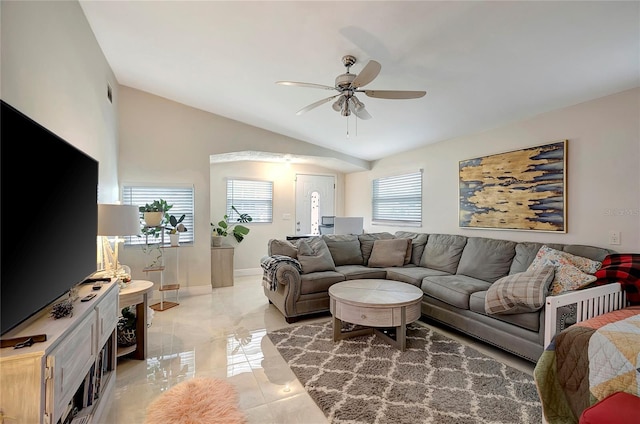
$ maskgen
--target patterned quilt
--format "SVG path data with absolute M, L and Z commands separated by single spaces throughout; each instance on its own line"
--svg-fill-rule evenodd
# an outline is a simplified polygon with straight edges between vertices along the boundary
M 633 306 L 609 313 L 575 324 L 556 335 L 537 363 L 534 372 L 534 377 L 548 423 L 576 423 L 583 410 L 607 396 L 620 391 L 640 396 L 640 306 Z

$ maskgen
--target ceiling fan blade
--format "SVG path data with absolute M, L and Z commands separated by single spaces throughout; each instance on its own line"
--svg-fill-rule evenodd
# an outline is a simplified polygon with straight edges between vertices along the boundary
M 410 99 L 423 97 L 426 93 L 426 91 L 408 91 L 386 90 L 362 90 L 368 97 L 388 99 Z
M 296 111 L 296 115 L 300 115 L 323 104 L 328 102 L 337 97 L 341 95 L 342 94 L 336 94 L 338 95 L 331 96 L 313 103 L 301 109 L 297 112 Z
M 277 81 L 276 84 L 283 85 L 292 86 L 305 87 L 322 89 L 331 90 L 336 90 L 336 88 L 334 87 L 323 85 L 311 83 L 298 82 L 290 81 Z
M 368 120 L 372 118 L 372 116 L 365 110 L 367 109 L 362 109 L 359 111 L 354 110 L 354 114 L 359 118 L 364 120 Z
M 370 60 L 367 64 L 352 82 L 350 87 L 357 88 L 366 85 L 375 79 L 379 73 L 381 69 L 381 64 L 374 60 Z

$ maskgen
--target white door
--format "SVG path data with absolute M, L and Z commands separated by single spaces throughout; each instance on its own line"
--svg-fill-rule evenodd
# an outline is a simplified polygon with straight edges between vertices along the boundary
M 334 216 L 335 180 L 333 176 L 314 175 L 296 174 L 296 235 L 320 234 L 318 227 L 322 216 Z

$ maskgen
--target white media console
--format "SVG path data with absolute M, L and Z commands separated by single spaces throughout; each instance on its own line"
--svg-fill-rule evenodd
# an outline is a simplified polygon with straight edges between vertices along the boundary
M 19 349 L 9 347 L 0 349 L 0 423 L 27 423 L 56 424 L 70 421 L 69 415 L 75 408 L 78 412 L 77 416 L 87 416 L 87 422 L 99 423 L 114 392 L 116 376 L 116 329 L 118 317 L 118 286 L 115 279 L 94 291 L 91 284 L 79 286 L 79 297 L 73 304 L 73 316 L 55 319 L 50 316 L 51 307 L 47 307 L 35 318 L 4 335 L 3 339 L 46 334 L 48 340 Z M 79 299 L 91 293 L 97 294 L 94 298 L 84 303 Z

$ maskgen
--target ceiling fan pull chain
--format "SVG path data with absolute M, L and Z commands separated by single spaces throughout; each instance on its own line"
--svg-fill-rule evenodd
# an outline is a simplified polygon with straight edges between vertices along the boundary
M 346 121 L 347 125 L 346 123 L 347 126 L 346 135 L 347 140 L 349 137 L 349 116 L 348 115 Z

